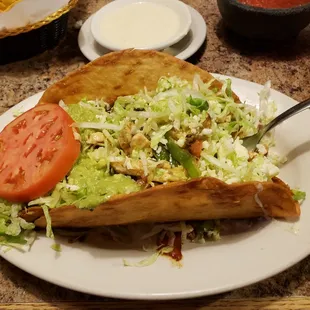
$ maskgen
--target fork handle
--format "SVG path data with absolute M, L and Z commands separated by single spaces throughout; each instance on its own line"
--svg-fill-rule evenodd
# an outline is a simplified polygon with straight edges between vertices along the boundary
M 307 99 L 295 105 L 289 109 L 279 115 L 270 122 L 268 123 L 264 129 L 264 134 L 266 133 L 273 128 L 292 116 L 301 112 L 309 108 L 310 106 L 310 98 Z

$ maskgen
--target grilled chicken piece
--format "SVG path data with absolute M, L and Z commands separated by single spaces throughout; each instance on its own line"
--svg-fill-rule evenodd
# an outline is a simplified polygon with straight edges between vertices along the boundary
M 142 150 L 150 147 L 150 141 L 141 133 L 136 133 L 132 138 L 131 143 L 130 141 L 130 146 L 132 150 L 134 149 L 138 149 Z
M 206 117 L 205 121 L 203 123 L 203 127 L 206 128 L 210 129 L 211 128 L 211 124 L 212 124 L 211 118 L 209 114 L 207 114 Z
M 132 138 L 132 125 L 131 123 L 127 123 L 120 132 L 118 139 L 119 144 L 121 148 L 125 153 L 126 154 L 130 154 L 131 150 L 130 145 Z
M 119 144 L 121 149 L 128 155 L 131 154 L 132 150 L 136 149 L 137 150 L 142 150 L 150 147 L 150 142 L 142 133 L 138 133 L 134 135 L 132 133 L 132 127 L 133 127 L 132 123 L 127 123 L 120 132 L 118 139 Z
M 148 180 L 160 183 L 179 181 L 187 180 L 186 172 L 182 166 L 175 167 L 171 167 L 168 161 L 164 168 L 162 164 L 160 164 L 149 171 Z M 130 168 L 125 167 L 123 162 L 111 162 L 112 168 L 118 173 L 139 177 L 145 177 L 143 165 L 141 160 L 132 160 Z M 169 167 L 168 169 L 167 164 Z

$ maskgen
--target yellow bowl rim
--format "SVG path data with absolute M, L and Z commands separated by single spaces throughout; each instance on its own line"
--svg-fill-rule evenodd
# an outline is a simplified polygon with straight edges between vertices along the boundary
M 23 27 L 19 27 L 14 29 L 9 29 L 1 31 L 0 32 L 0 39 L 10 36 L 13 36 L 28 32 L 39 28 L 52 22 L 68 12 L 77 4 L 78 0 L 70 0 L 67 5 L 61 8 L 57 11 L 43 19 L 33 24 L 27 25 Z

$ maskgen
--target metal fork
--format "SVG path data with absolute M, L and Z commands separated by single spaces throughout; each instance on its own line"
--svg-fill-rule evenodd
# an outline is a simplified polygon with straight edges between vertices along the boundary
M 309 98 L 300 103 L 295 105 L 278 116 L 262 128 L 254 135 L 247 137 L 243 139 L 243 146 L 244 146 L 250 151 L 254 151 L 257 145 L 263 137 L 267 132 L 275 127 L 292 116 L 301 112 L 309 108 L 310 106 L 310 98 Z

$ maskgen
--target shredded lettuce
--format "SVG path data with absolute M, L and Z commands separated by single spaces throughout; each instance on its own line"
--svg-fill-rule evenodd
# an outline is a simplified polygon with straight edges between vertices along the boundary
M 220 226 L 219 221 L 209 220 L 205 221 L 198 221 L 192 222 L 190 223 L 194 230 L 196 234 L 194 240 L 194 242 L 200 243 L 204 243 L 207 241 L 215 241 L 220 240 Z
M 161 143 L 165 145 L 166 143 L 167 145 L 167 140 L 165 137 L 166 133 L 171 130 L 173 126 L 171 125 L 164 125 L 160 127 L 155 131 L 151 134 L 151 148 L 157 150 L 158 144 Z
M 187 102 L 191 105 L 198 109 L 199 111 L 208 110 L 209 106 L 208 102 L 207 101 L 200 98 L 194 98 L 190 95 L 188 99 L 187 97 Z
M 16 117 L 17 117 L 23 114 L 24 113 L 23 108 L 24 107 L 22 107 L 18 109 L 13 112 L 13 116 Z
M 130 262 L 125 259 L 123 259 L 123 265 L 127 267 L 144 267 L 149 266 L 155 263 L 159 256 L 170 253 L 173 249 L 173 247 L 167 246 L 168 247 L 164 247 L 157 251 L 155 253 L 148 257 L 138 262 L 134 263 Z
M 61 244 L 55 243 L 54 242 L 51 246 L 52 249 L 57 252 L 61 252 L 62 251 L 61 246 Z
M 275 102 L 271 99 L 270 95 L 271 87 L 271 82 L 267 81 L 264 86 L 264 87 L 259 94 L 260 103 L 259 104 L 259 109 L 260 115 L 262 122 L 264 125 L 270 122 L 274 117 L 277 110 L 277 108 Z
M 94 208 L 117 194 L 128 194 L 156 184 L 177 181 L 183 181 L 200 176 L 214 177 L 229 184 L 238 182 L 257 181 L 269 181 L 279 174 L 279 167 L 287 160 L 272 149 L 275 144 L 273 132 L 268 133 L 257 147 L 257 151 L 249 153 L 243 145 L 243 139 L 256 133 L 259 127 L 267 123 L 274 118 L 276 111 L 276 104 L 270 97 L 270 82 L 266 83 L 259 94 L 259 106 L 257 107 L 235 101 L 230 78 L 224 81 L 222 87 L 216 88 L 212 85 L 214 79 L 204 84 L 199 75 L 195 75 L 192 82 L 175 77 L 160 77 L 155 90 L 150 91 L 145 88 L 136 94 L 118 97 L 112 106 L 102 100 L 88 100 L 84 97 L 79 103 L 67 105 L 62 101 L 58 104 L 76 121 L 73 125 L 75 139 L 81 142 L 81 155 L 68 174 L 54 189 L 45 196 L 28 202 L 28 206 L 41 206 L 47 221 L 46 236 L 54 238 L 49 210 L 65 205 L 74 205 L 79 208 Z M 201 221 L 199 222 L 184 222 L 169 224 L 154 224 L 150 231 L 139 234 L 141 226 L 111 227 L 105 229 L 115 240 L 127 242 L 129 236 L 147 243 L 151 239 L 165 233 L 172 235 L 176 232 L 181 232 L 182 243 L 189 239 L 198 243 L 220 239 L 220 229 L 217 221 Z M 18 247 L 29 244 L 26 237 L 35 226 L 19 218 L 18 213 L 23 206 L 0 201 L 0 244 L 13 244 Z M 147 266 L 155 262 L 159 255 L 171 252 L 171 247 L 164 247 L 151 256 L 137 263 L 124 262 L 124 266 Z M 293 190 L 294 200 L 301 201 L 305 199 L 305 193 L 299 190 Z M 199 146 L 195 153 L 190 149 L 197 141 Z M 52 248 L 59 252 L 58 244 L 53 244 Z
M 23 252 L 25 252 L 29 251 L 36 238 L 36 232 L 31 230 L 26 230 L 22 232 L 17 236 L 4 235 L 0 235 L 0 245 L 3 251 L 6 252 L 12 249 L 13 248 Z
M 229 183 L 249 181 L 267 181 L 279 173 L 279 165 L 283 162 L 274 155 L 270 155 L 262 150 L 267 150 L 272 142 L 265 139 L 260 148 L 260 152 L 251 158 L 247 150 L 242 144 L 242 138 L 255 134 L 259 125 L 265 123 L 271 119 L 276 111 L 276 105 L 269 99 L 271 85 L 267 82 L 260 94 L 260 107 L 258 111 L 252 106 L 236 102 L 232 95 L 231 80 L 224 81 L 222 89 L 211 89 L 211 83 L 204 85 L 199 76 L 195 76 L 193 83 L 174 77 L 163 77 L 159 79 L 157 89 L 151 92 L 144 90 L 137 94 L 117 98 L 112 111 L 106 111 L 102 108 L 98 111 L 94 111 L 92 103 L 82 102 L 78 104 L 83 111 L 87 108 L 87 104 L 91 106 L 92 119 L 96 119 L 96 123 L 84 123 L 85 118 L 75 117 L 80 122 L 78 126 L 96 129 L 98 134 L 103 128 L 108 131 L 109 139 L 103 136 L 99 143 L 91 136 L 86 140 L 94 145 L 102 142 L 101 157 L 105 165 L 115 161 L 121 161 L 131 168 L 130 158 L 126 157 L 118 147 L 118 140 L 125 135 L 126 126 L 131 123 L 130 133 L 142 133 L 150 142 L 150 150 L 143 148 L 142 158 L 132 151 L 131 158 L 141 158 L 141 169 L 145 174 L 158 176 L 158 172 L 151 167 L 152 161 L 148 161 L 154 154 L 151 149 L 157 154 L 161 154 L 168 141 L 165 134 L 172 131 L 177 145 L 183 148 L 189 138 L 203 136 L 204 140 L 202 152 L 197 164 L 201 172 L 194 175 L 210 176 L 215 177 Z M 100 151 L 94 150 L 93 154 L 97 159 Z M 209 123 L 205 128 L 207 119 Z M 68 110 L 70 115 L 71 105 Z
M 46 235 L 49 239 L 50 238 L 54 239 L 54 234 L 52 228 L 51 218 L 49 212 L 48 206 L 43 204 L 42 206 L 41 204 L 41 206 L 43 210 L 46 221 Z
M 306 196 L 306 192 L 296 189 L 294 189 L 292 190 L 293 194 L 293 199 L 296 201 L 301 201 L 305 200 Z
M 63 183 L 58 183 L 50 196 L 41 197 L 37 199 L 33 200 L 28 203 L 28 206 L 40 205 L 44 205 L 48 207 L 49 208 L 55 208 L 58 204 L 60 200 L 60 189 L 64 187 L 64 185 Z
M 108 129 L 112 130 L 117 131 L 121 130 L 121 127 L 113 124 L 102 123 L 92 122 L 81 122 L 76 124 L 76 127 L 80 128 L 97 129 Z
M 35 236 L 35 232 L 31 230 L 33 230 L 35 226 L 33 223 L 29 223 L 24 220 L 18 216 L 19 213 L 22 209 L 22 205 L 18 204 L 11 203 L 0 198 L 0 245 L 9 248 L 13 247 L 22 250 L 29 248 L 34 240 Z

